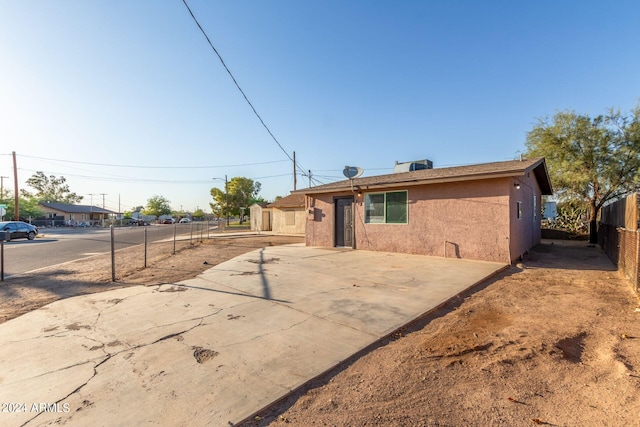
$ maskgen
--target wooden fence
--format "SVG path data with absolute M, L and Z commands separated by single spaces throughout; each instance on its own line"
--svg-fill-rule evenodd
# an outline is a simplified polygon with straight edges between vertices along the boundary
M 640 292 L 640 198 L 638 192 L 634 194 L 603 207 L 599 224 L 598 232 L 599 244 L 611 260 L 624 275 L 631 281 L 636 292 Z

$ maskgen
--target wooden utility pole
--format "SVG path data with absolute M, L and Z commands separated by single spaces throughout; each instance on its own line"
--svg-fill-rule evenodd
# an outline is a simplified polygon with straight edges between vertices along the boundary
M 18 179 L 17 168 L 16 155 L 15 151 L 11 153 L 13 158 L 14 178 L 14 221 L 20 221 L 19 210 L 19 190 Z
M 107 195 L 107 193 L 98 193 L 101 194 L 103 199 L 102 208 L 104 211 L 105 207 L 105 195 Z M 100 214 L 101 220 L 102 225 L 104 225 L 105 217 L 105 213 L 103 212 Z M 146 230 L 145 231 L 146 233 Z
M 293 153 L 293 176 L 294 180 L 293 181 L 294 187 L 294 191 L 296 190 L 297 184 L 296 162 L 296 154 L 294 150 Z
M 10 178 L 6 176 L 0 176 L 0 203 L 4 198 L 4 192 L 3 187 L 4 189 L 3 180 L 6 178 Z
M 4 184 L 4 178 L 10 178 L 6 176 L 0 176 L 0 203 L 2 203 L 4 199 L 4 187 L 3 182 Z M 4 214 L 0 216 L 0 220 L 4 220 Z

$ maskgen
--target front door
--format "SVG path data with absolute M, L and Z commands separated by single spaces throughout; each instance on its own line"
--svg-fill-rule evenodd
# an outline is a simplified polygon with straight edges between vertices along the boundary
M 336 199 L 335 206 L 336 204 L 335 221 L 335 247 L 353 247 L 353 197 L 349 197 L 347 198 L 342 198 Z

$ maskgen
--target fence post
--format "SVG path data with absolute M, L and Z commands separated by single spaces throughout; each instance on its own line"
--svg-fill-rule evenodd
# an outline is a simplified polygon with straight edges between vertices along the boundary
M 176 250 L 176 225 L 174 222 L 173 227 L 173 253 L 175 256 Z
M 0 281 L 4 282 L 4 238 L 3 238 L 1 239 L 0 240 Z
M 640 292 L 640 229 L 637 229 L 635 234 L 636 242 L 636 247 L 635 268 L 635 288 L 636 292 Z
M 193 245 L 193 221 L 191 221 L 190 224 L 190 245 Z
M 147 229 L 145 226 L 144 231 L 144 268 L 147 268 L 147 241 L 148 243 L 147 236 Z
M 116 281 L 115 260 L 115 254 L 114 231 L 114 227 L 112 224 L 110 227 L 110 231 L 111 253 L 111 262 L 112 278 L 112 282 Z

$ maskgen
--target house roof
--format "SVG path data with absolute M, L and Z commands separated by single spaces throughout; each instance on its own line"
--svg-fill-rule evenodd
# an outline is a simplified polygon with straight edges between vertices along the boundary
M 67 213 L 94 213 L 115 214 L 115 212 L 95 206 L 87 205 L 79 205 L 59 203 L 51 203 L 41 202 L 40 205 L 44 207 L 56 210 Z
M 348 191 L 357 188 L 362 190 L 412 186 L 452 182 L 473 181 L 483 179 L 513 177 L 523 176 L 529 172 L 534 172 L 543 195 L 551 195 L 553 192 L 544 157 L 537 158 L 488 163 L 463 166 L 428 169 L 408 172 L 356 178 L 352 180 L 345 180 L 323 185 L 295 191 L 291 194 L 315 194 Z
M 262 208 L 263 208 L 267 207 L 269 203 L 267 202 L 256 202 L 251 205 L 252 206 L 258 206 Z
M 287 196 L 277 200 L 274 202 L 267 205 L 267 207 L 284 208 L 288 208 L 305 207 L 305 199 L 304 194 L 298 193 L 292 193 Z

